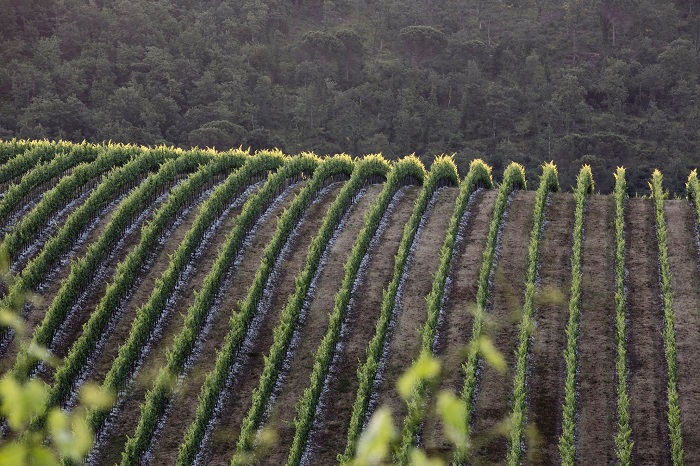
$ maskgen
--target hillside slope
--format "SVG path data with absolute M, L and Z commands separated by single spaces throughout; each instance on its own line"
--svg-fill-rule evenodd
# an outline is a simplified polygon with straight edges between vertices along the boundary
M 559 190 L 556 167 L 544 165 L 537 191 L 525 190 L 524 169 L 510 164 L 500 184 L 494 184 L 490 169 L 480 161 L 472 162 L 468 177 L 461 179 L 451 158 L 438 158 L 430 168 L 411 156 L 391 164 L 376 156 L 318 158 L 309 154 L 292 157 L 270 152 L 255 154 L 34 142 L 23 145 L 4 143 L 0 203 L 23 217 L 6 223 L 2 246 L 18 279 L 2 288 L 4 304 L 20 294 L 35 293 L 39 297 L 21 311 L 33 340 L 64 360 L 57 369 L 34 358 L 9 328 L 2 328 L 1 370 L 21 378 L 38 377 L 50 385 L 50 403 L 72 409 L 80 386 L 92 382 L 115 391 L 118 400 L 111 411 L 92 411 L 89 418 L 98 433 L 87 464 L 227 464 L 252 448 L 256 431 L 269 428 L 280 434 L 277 441 L 252 461 L 257 464 L 332 464 L 338 455 L 352 455 L 370 416 L 381 406 L 389 406 L 405 435 L 392 452 L 397 463 L 416 445 L 445 460 L 539 464 L 609 464 L 630 459 L 635 464 L 693 464 L 700 456 L 697 425 L 700 255 L 697 231 L 700 191 L 695 173 L 690 174 L 688 200 L 664 199 L 661 173 L 654 172 L 651 198 L 625 198 L 624 170 L 617 171 L 615 195 L 596 194 L 588 166 L 582 169 L 574 193 Z M 13 192 L 49 165 L 17 162 L 40 151 L 49 160 L 83 156 L 85 166 L 128 154 L 100 178 L 78 182 L 79 170 L 56 163 L 50 182 L 38 183 L 32 193 L 13 197 Z M 434 409 L 438 391 L 443 387 L 461 395 L 466 403 L 472 448 L 454 450 Z M 412 393 L 426 404 L 407 405 L 395 390 L 397 379 L 424 353 L 436 355 L 442 366 L 441 379 Z M 503 357 L 502 369 L 474 351 L 486 338 Z M 132 181 L 119 181 L 126 172 Z

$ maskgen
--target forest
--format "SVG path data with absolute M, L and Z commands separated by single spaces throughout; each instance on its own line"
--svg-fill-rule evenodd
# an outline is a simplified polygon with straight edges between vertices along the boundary
M 469 161 L 480 156 L 500 174 L 511 160 L 524 164 L 535 183 L 541 162 L 555 161 L 563 188 L 572 189 L 581 164 L 590 164 L 600 192 L 613 192 L 615 166 L 626 166 L 629 195 L 650 193 L 648 181 L 654 168 L 663 168 L 666 187 L 673 193 L 684 192 L 688 172 L 698 164 L 700 1 L 696 0 L 417 0 L 220 0 L 114 0 L 0 0 L 0 138 L 44 138 L 94 142 L 131 142 L 149 146 L 279 149 L 291 154 L 310 150 L 320 155 L 342 153 L 357 155 L 380 152 L 390 160 L 414 153 L 427 165 L 437 154 L 453 154 L 461 174 L 465 176 Z

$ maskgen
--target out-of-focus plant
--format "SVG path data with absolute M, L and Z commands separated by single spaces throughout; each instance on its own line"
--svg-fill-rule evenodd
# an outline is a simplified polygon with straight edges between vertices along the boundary
M 356 454 L 349 464 L 353 466 L 371 466 L 393 463 L 392 455 L 401 440 L 389 409 L 381 406 L 374 413 L 359 439 Z M 468 431 L 466 423 L 466 403 L 448 389 L 439 392 L 435 398 L 434 412 L 442 421 L 444 434 L 448 441 L 457 448 L 468 444 Z M 441 370 L 440 361 L 424 352 L 414 363 L 397 381 L 397 391 L 407 404 L 414 401 L 416 390 L 421 386 L 434 386 L 439 379 Z M 429 457 L 427 453 L 419 448 L 412 448 L 409 457 L 410 464 L 416 466 L 444 466 L 443 458 Z M 490 342 L 483 342 L 489 353 L 497 352 Z M 486 360 L 501 361 L 502 357 L 496 353 Z
M 0 446 L 0 466 L 48 466 L 60 464 L 62 460 L 71 461 L 81 461 L 93 444 L 93 434 L 85 418 L 86 409 L 111 407 L 115 398 L 94 385 L 88 384 L 81 389 L 78 406 L 70 412 L 66 412 L 59 408 L 46 409 L 49 387 L 46 383 L 38 379 L 20 380 L 11 371 L 0 377 L 0 411 L 5 438 Z M 0 324 L 10 328 L 17 334 L 13 344 L 26 345 L 30 353 L 46 364 L 55 366 L 61 363 L 45 348 L 30 344 L 24 322 L 19 312 L 24 306 L 27 300 L 34 300 L 33 296 L 27 295 L 0 309 Z M 0 251 L 0 272 L 3 285 L 9 287 L 13 281 L 13 277 L 9 271 L 9 260 L 5 251 Z M 46 422 L 36 425 L 35 420 L 45 418 Z

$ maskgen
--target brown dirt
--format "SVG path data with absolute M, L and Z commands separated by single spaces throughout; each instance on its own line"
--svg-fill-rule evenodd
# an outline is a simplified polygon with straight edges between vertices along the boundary
M 388 218 L 388 226 L 380 237 L 377 247 L 370 251 L 366 267 L 360 274 L 359 292 L 356 291 L 346 317 L 345 328 L 348 333 L 341 337 L 340 343 L 341 353 L 336 356 L 328 377 L 328 393 L 332 393 L 334 397 L 332 401 L 320 407 L 315 420 L 316 428 L 312 430 L 308 441 L 309 449 L 309 464 L 335 464 L 337 454 L 343 452 L 355 395 L 358 386 L 357 371 L 360 361 L 365 359 L 367 346 L 374 333 L 376 321 L 379 315 L 384 290 L 391 280 L 394 263 L 393 259 L 398 249 L 403 233 L 404 226 L 410 218 L 420 187 L 407 187 L 402 190 L 404 195 Z
M 266 219 L 257 231 L 251 245 L 246 249 L 241 264 L 234 270 L 230 286 L 215 316 L 211 330 L 206 336 L 197 360 L 186 376 L 184 382 L 180 384 L 173 403 L 178 409 L 170 412 L 161 435 L 157 438 L 150 464 L 174 464 L 185 433 L 195 417 L 199 392 L 207 374 L 212 370 L 216 361 L 216 356 L 230 328 L 229 322 L 232 310 L 238 307 L 238 302 L 244 298 L 257 270 L 265 247 L 274 234 L 278 218 L 283 210 L 289 206 L 298 192 L 303 188 L 304 184 L 299 184 L 277 209 Z
M 273 342 L 274 329 L 279 325 L 282 312 L 289 297 L 294 293 L 296 276 L 304 269 L 308 248 L 321 226 L 328 210 L 344 184 L 336 183 L 326 195 L 308 209 L 298 231 L 298 235 L 294 238 L 277 274 L 268 284 L 268 290 L 272 292 L 272 298 L 269 306 L 262 318 L 259 326 L 249 338 L 249 345 L 244 347 L 238 360 L 241 365 L 233 384 L 226 394 L 227 398 L 209 438 L 202 447 L 205 452 L 205 463 L 224 466 L 229 464 L 234 452 L 242 421 L 248 412 L 253 391 L 258 385 L 265 364 L 264 356 L 268 354 Z
M 616 462 L 614 438 L 616 431 L 615 342 L 615 271 L 614 224 L 615 208 L 614 199 L 610 196 L 593 195 L 588 200 L 584 220 L 584 235 L 582 261 L 582 288 L 579 342 L 579 371 L 577 409 L 578 420 L 577 431 L 577 461 L 584 465 L 612 464 Z
M 667 225 L 667 243 L 669 254 L 677 350 L 679 399 L 681 414 L 683 442 L 686 465 L 700 464 L 700 388 L 700 338 L 700 277 L 698 267 L 697 239 L 695 229 L 696 219 L 691 205 L 686 201 L 674 201 L 664 202 Z
M 152 220 L 153 216 L 159 207 L 167 201 L 167 195 L 163 198 L 147 206 L 147 213 L 137 225 L 127 234 L 121 237 L 115 249 L 102 261 L 101 266 L 103 273 L 102 278 L 87 295 L 83 297 L 77 310 L 67 318 L 50 346 L 53 353 L 61 358 L 65 357 L 75 341 L 79 338 L 83 330 L 83 324 L 87 322 L 101 300 L 104 296 L 108 284 L 112 282 L 117 265 L 134 249 L 141 239 L 141 230 L 146 223 Z M 54 370 L 48 366 L 42 366 L 43 370 L 39 374 L 47 383 L 52 381 Z M 67 277 L 70 270 L 65 270 Z
M 462 365 L 466 360 L 465 350 L 471 336 L 473 324 L 473 316 L 470 310 L 475 304 L 483 253 L 489 230 L 493 210 L 498 190 L 488 190 L 480 193 L 468 212 L 472 215 L 467 221 L 462 241 L 454 246 L 452 269 L 450 273 L 451 284 L 446 291 L 443 307 L 443 320 L 438 327 L 438 338 L 434 353 L 441 360 L 443 377 L 437 391 L 444 389 L 450 390 L 454 393 L 460 393 L 464 379 Z M 423 446 L 431 456 L 438 455 L 448 460 L 451 445 L 443 434 L 438 416 L 429 415 L 424 423 L 422 436 Z
M 37 326 L 41 323 L 48 308 L 57 294 L 64 280 L 70 272 L 71 262 L 66 260 L 64 264 L 59 261 L 54 265 L 54 269 L 46 281 L 43 289 L 35 292 L 36 300 L 33 304 L 29 305 L 25 315 L 25 322 L 28 334 L 26 338 L 31 338 L 31 334 Z M 118 207 L 119 203 L 115 203 L 100 213 L 100 220 L 87 226 L 85 231 L 88 232 L 86 239 L 79 242 L 68 252 L 61 259 L 82 257 L 90 244 L 96 241 L 104 230 Z M 0 373 L 7 371 L 14 363 L 19 349 L 16 344 L 12 344 L 0 352 Z M 20 268 L 24 268 L 29 260 L 25 260 Z M 29 259 L 39 254 L 40 248 L 35 253 Z
M 294 350 L 291 366 L 285 371 L 282 389 L 272 402 L 270 420 L 266 425 L 276 430 L 278 440 L 263 460 L 264 464 L 277 465 L 285 463 L 295 432 L 292 423 L 296 414 L 294 407 L 308 385 L 313 368 L 317 348 L 326 333 L 330 314 L 334 308 L 335 296 L 343 279 L 345 263 L 364 224 L 364 217 L 384 185 L 378 184 L 369 187 L 361 199 L 351 208 L 343 228 L 338 235 L 329 252 L 325 265 L 319 275 L 316 284 L 317 292 L 311 300 L 304 319 L 300 322 L 299 345 Z
M 508 219 L 502 234 L 501 251 L 493 278 L 492 303 L 485 329 L 497 350 L 502 354 L 507 364 L 507 370 L 501 373 L 491 366 L 482 363 L 476 396 L 472 431 L 475 435 L 473 464 L 502 462 L 505 458 L 508 439 L 497 432 L 502 422 L 509 416 L 511 409 L 510 400 L 513 389 L 513 373 L 518 336 L 518 324 L 521 319 L 524 282 L 527 266 L 529 237 L 532 227 L 532 217 L 535 199 L 535 193 L 531 191 L 519 191 L 515 195 L 508 209 Z
M 627 236 L 627 251 L 626 264 L 628 272 L 627 276 L 629 329 L 628 336 L 629 377 L 628 382 L 632 435 L 634 443 L 632 462 L 636 464 L 671 464 L 667 423 L 666 367 L 662 337 L 663 314 L 660 299 L 658 268 L 658 251 L 652 200 L 635 198 L 628 201 L 625 211 L 625 225 Z
M 119 460 L 127 435 L 133 435 L 140 416 L 139 404 L 143 402 L 146 394 L 159 370 L 165 363 L 166 350 L 171 347 L 175 337 L 182 328 L 188 308 L 194 303 L 195 297 L 216 260 L 219 249 L 225 242 L 227 236 L 236 224 L 237 212 L 232 212 L 224 223 L 216 232 L 211 242 L 197 262 L 197 266 L 187 283 L 181 290 L 170 319 L 165 325 L 162 336 L 152 343 L 152 347 L 145 359 L 133 383 L 128 386 L 124 394 L 121 408 L 112 422 L 107 441 L 98 454 L 97 463 L 106 464 L 113 464 Z M 291 202 L 303 185 L 299 185 L 286 192 L 281 203 L 262 224 L 254 234 L 253 243 L 250 248 L 243 248 L 244 260 L 242 266 L 246 264 L 251 268 L 259 261 L 265 245 L 274 232 L 277 217 Z M 219 348 L 228 327 L 229 310 L 235 305 L 235 299 L 225 299 L 221 306 L 214 332 L 218 329 L 221 335 L 210 336 L 207 340 L 207 345 Z M 188 403 L 196 408 L 197 395 L 204 377 L 213 364 L 215 352 L 211 352 L 209 360 L 204 362 L 210 364 L 205 368 L 196 368 L 194 382 L 191 373 L 187 379 L 188 385 L 185 389 L 192 393 Z M 175 455 L 182 438 L 173 439 Z M 247 283 L 242 276 L 242 286 L 247 286 L 252 279 L 253 270 Z M 240 273 L 236 271 L 235 279 L 239 279 Z
M 440 263 L 440 252 L 454 207 L 455 201 L 459 192 L 459 188 L 445 188 L 436 194 L 437 198 L 432 211 L 427 213 L 422 232 L 415 245 L 412 261 L 405 270 L 405 282 L 402 296 L 395 311 L 393 328 L 390 337 L 389 350 L 379 386 L 375 395 L 379 405 L 385 406 L 390 409 L 398 423 L 402 422 L 407 413 L 407 406 L 396 391 L 395 383 L 403 372 L 407 370 L 420 353 L 422 340 L 420 330 L 427 318 L 427 303 L 425 299 L 432 288 L 433 277 Z
M 120 204 L 138 185 L 124 193 L 116 192 L 114 195 L 101 210 L 93 223 L 88 223 L 81 234 L 86 234 L 85 238 L 74 241 L 69 256 L 72 257 L 81 257 L 86 251 L 90 244 L 97 240 L 108 224 Z M 27 263 L 41 252 L 41 248 L 38 248 L 22 260 L 20 269 L 24 267 Z M 59 228 L 60 229 L 72 213 L 80 207 L 76 206 L 70 213 L 63 218 L 62 223 Z M 36 241 L 38 237 L 43 236 L 44 232 L 43 229 L 32 242 Z M 80 204 L 81 205 L 88 200 L 89 196 Z M 52 236 L 59 230 L 57 229 L 50 235 Z M 69 264 L 64 264 L 61 268 L 65 268 Z M 145 176 L 140 179 L 145 179 Z
M 137 280 L 136 287 L 133 293 L 126 302 L 122 304 L 123 313 L 113 327 L 104 345 L 100 350 L 100 354 L 91 365 L 91 379 L 97 383 L 102 384 L 107 373 L 111 367 L 118 354 L 119 348 L 127 339 L 138 309 L 148 301 L 155 287 L 156 282 L 168 268 L 170 264 L 170 256 L 175 253 L 201 211 L 201 206 L 205 199 L 200 199 L 200 203 L 189 211 L 182 219 L 180 223 L 170 235 L 161 249 L 157 254 L 156 258 L 147 262 L 141 269 L 142 273 L 146 269 L 145 274 Z
M 85 185 L 80 188 L 65 202 L 65 205 L 60 207 L 51 213 L 50 223 L 46 223 L 40 226 L 40 231 L 32 233 L 32 238 L 27 243 L 31 245 L 35 242 L 40 242 L 44 239 L 49 238 L 55 234 L 58 230 L 64 226 L 66 221 L 73 212 L 80 208 L 94 191 L 95 188 L 90 188 Z M 68 204 L 75 203 L 72 205 Z
M 526 464 L 554 464 L 559 461 L 558 438 L 561 433 L 565 370 L 563 354 L 566 344 L 566 327 L 568 319 L 568 306 L 571 277 L 571 261 L 575 205 L 572 193 L 551 193 L 545 215 L 545 225 L 540 244 L 539 255 L 539 278 L 535 316 L 536 328 L 530 350 L 529 372 L 527 379 L 529 407 L 528 424 L 528 432 L 537 432 L 538 443 L 534 443 L 528 448 Z

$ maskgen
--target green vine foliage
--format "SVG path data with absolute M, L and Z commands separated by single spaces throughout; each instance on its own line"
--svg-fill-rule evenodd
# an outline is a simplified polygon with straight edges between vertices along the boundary
M 574 192 L 575 208 L 574 229 L 571 261 L 572 265 L 572 279 L 570 288 L 569 315 L 566 331 L 567 342 L 564 354 L 565 368 L 565 396 L 563 410 L 563 431 L 559 441 L 559 448 L 563 465 L 573 466 L 575 461 L 576 391 L 578 360 L 577 348 L 579 333 L 579 325 L 581 314 L 582 263 L 584 216 L 586 199 L 594 190 L 593 176 L 589 166 L 584 165 L 581 169 L 577 178 L 577 185 Z

